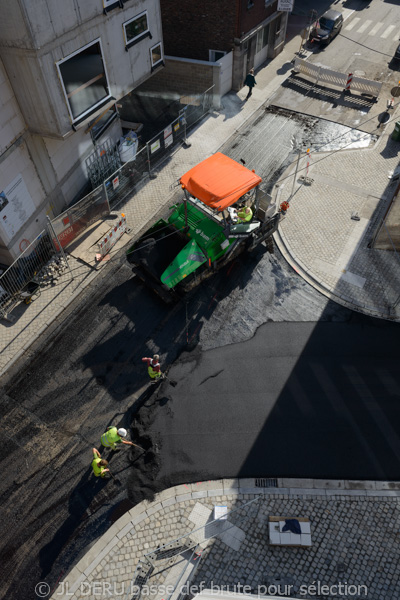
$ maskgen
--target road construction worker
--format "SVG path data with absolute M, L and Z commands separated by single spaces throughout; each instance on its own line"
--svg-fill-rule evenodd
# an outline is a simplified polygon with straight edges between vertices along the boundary
M 121 443 L 129 445 L 135 445 L 131 442 L 123 439 L 121 439 L 126 437 L 127 433 L 126 429 L 122 428 L 117 429 L 117 427 L 113 426 L 109 426 L 106 431 L 101 437 L 101 442 L 104 447 L 110 448 L 115 451 L 120 450 L 117 444 Z
M 93 459 L 91 465 L 95 476 L 103 478 L 108 477 L 107 473 L 109 473 L 108 465 L 108 461 L 104 459 L 101 459 L 101 456 L 99 452 L 96 448 L 93 448 Z
M 145 357 L 141 360 L 146 363 L 148 368 L 148 373 L 153 382 L 156 382 L 159 378 L 164 378 L 164 374 L 161 371 L 159 360 L 159 355 L 155 354 L 152 358 Z
M 251 221 L 253 217 L 253 212 L 251 208 L 249 207 L 244 207 L 239 210 L 237 215 L 238 217 L 238 221 L 244 223 L 246 223 Z

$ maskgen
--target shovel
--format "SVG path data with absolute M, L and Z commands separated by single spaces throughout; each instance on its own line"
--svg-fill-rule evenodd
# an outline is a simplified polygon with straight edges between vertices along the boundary
M 111 469 L 108 469 L 108 471 L 115 484 L 121 486 L 122 484 L 120 480 L 109 470 Z

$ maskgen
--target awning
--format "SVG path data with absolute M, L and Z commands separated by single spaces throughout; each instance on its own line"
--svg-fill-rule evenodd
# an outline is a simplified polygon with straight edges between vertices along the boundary
M 234 204 L 241 196 L 261 183 L 262 179 L 252 171 L 223 154 L 218 152 L 194 167 L 181 177 L 180 182 L 187 190 L 190 194 L 197 198 L 210 207 L 221 211 Z

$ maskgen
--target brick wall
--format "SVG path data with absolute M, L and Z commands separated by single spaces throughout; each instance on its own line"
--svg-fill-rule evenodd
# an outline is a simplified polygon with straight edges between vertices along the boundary
M 160 0 L 162 19 L 164 50 L 165 54 L 175 56 L 200 60 L 209 60 L 209 49 L 229 52 L 232 48 L 237 29 L 236 0 L 182 0 Z
M 265 6 L 265 0 L 251 0 L 250 2 L 247 0 L 240 0 L 239 17 L 239 35 L 236 37 L 241 37 L 241 35 L 246 33 L 255 27 L 260 23 L 272 15 L 277 11 L 277 2 L 275 2 L 266 7 Z

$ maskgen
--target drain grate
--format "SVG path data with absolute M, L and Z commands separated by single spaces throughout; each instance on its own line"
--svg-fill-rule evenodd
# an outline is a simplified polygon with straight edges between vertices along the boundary
M 278 483 L 277 478 L 259 478 L 255 479 L 255 487 L 268 488 L 276 488 L 278 487 Z

